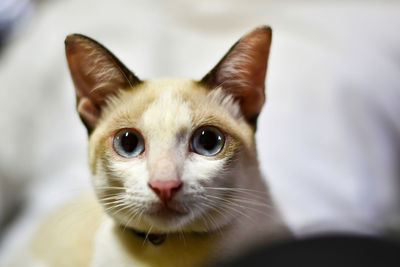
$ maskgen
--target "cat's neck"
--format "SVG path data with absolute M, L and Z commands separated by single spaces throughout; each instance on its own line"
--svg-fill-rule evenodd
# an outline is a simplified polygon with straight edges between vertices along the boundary
M 125 229 L 121 227 L 112 219 L 106 215 L 97 233 L 93 258 L 92 266 L 136 266 L 140 267 L 145 266 L 175 267 L 194 266 L 203 266 L 206 260 L 212 260 L 213 253 L 221 242 L 215 242 L 219 240 L 218 235 L 206 233 L 202 234 L 196 233 L 173 233 L 166 235 L 160 243 L 155 242 L 151 242 L 147 233 L 144 237 L 141 233 L 136 233 L 129 229 Z
M 202 266 L 208 262 L 223 258 L 229 258 L 241 252 L 243 248 L 248 248 L 260 242 L 268 241 L 272 242 L 283 236 L 289 236 L 289 231 L 282 223 L 278 214 L 271 214 L 267 220 L 265 216 L 253 211 L 249 210 L 240 220 L 236 219 L 231 223 L 216 231 L 212 232 L 199 233 L 193 232 L 181 232 L 165 234 L 152 234 L 138 231 L 131 229 L 125 229 L 117 224 L 114 220 L 106 216 L 97 234 L 97 240 L 93 258 L 93 266 L 107 266 L 112 265 L 125 266 L 123 262 L 129 262 L 135 266 L 158 266 L 162 267 L 197 266 Z

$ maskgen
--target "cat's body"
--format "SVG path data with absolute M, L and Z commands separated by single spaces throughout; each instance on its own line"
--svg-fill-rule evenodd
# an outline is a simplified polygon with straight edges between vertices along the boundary
M 272 31 L 267 27 L 260 27 L 244 36 L 228 53 L 213 70 L 200 81 L 185 79 L 160 79 L 141 81 L 114 56 L 98 43 L 82 35 L 70 35 L 66 41 L 66 53 L 77 95 L 77 110 L 89 133 L 89 161 L 94 189 L 105 214 L 101 214 L 97 209 L 82 215 L 82 223 L 68 231 L 56 230 L 56 225 L 51 231 L 62 240 L 63 234 L 68 235 L 63 253 L 71 256 L 64 266 L 68 266 L 78 254 L 81 259 L 72 265 L 112 266 L 198 266 L 227 259 L 261 241 L 272 241 L 290 235 L 272 200 L 259 170 L 254 135 L 257 117 L 265 100 L 264 83 Z M 43 254 L 58 255 L 59 247 L 53 246 L 54 250 L 42 250 Z M 84 216 L 93 218 L 89 225 L 85 223 Z M 79 217 L 78 213 L 70 212 L 68 216 Z M 85 247 L 73 246 L 81 242 Z M 61 223 L 60 229 L 69 228 Z M 46 256 L 40 257 L 45 263 Z
M 229 259 L 238 255 L 236 251 L 249 249 L 256 240 L 263 241 L 268 240 L 272 242 L 288 235 L 287 230 L 280 220 L 280 216 L 271 214 L 271 219 L 256 212 L 246 212 L 246 216 L 252 216 L 252 220 L 248 219 L 241 219 L 236 223 L 217 232 L 208 234 L 183 233 L 172 234 L 160 245 L 155 245 L 149 241 L 149 237 L 138 236 L 129 229 L 125 229 L 116 224 L 114 220 L 102 212 L 101 207 L 92 195 L 77 198 L 74 202 L 63 207 L 46 219 L 35 235 L 24 254 L 20 254 L 17 260 L 11 265 L 16 267 L 23 266 L 37 267 L 52 266 L 63 267 L 74 266 L 136 266 L 195 266 L 210 262 Z M 272 215 L 275 221 L 271 221 Z

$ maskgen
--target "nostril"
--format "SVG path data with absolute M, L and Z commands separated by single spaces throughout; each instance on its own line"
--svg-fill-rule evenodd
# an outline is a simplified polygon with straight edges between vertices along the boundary
M 182 182 L 178 180 L 153 180 L 148 183 L 149 187 L 156 193 L 159 198 L 165 202 L 171 199 L 174 194 L 182 187 Z
M 150 188 L 158 195 L 162 194 L 161 193 L 161 191 L 156 187 L 154 187 L 149 183 Z
M 176 185 L 176 186 L 171 189 L 172 191 L 172 193 L 174 193 L 178 191 L 182 186 L 182 182 L 180 182 L 180 183 Z

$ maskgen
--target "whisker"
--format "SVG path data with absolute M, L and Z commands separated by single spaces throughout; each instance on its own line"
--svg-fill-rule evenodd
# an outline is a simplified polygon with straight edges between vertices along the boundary
M 205 218 L 211 225 L 212 223 L 214 229 L 212 230 L 216 230 L 221 236 L 222 234 L 221 227 L 217 224 L 213 217 L 210 213 L 204 213 L 200 215 Z M 207 203 L 199 203 L 205 205 L 211 208 L 211 210 L 213 210 L 219 213 L 223 218 L 226 217 L 226 216 L 219 211 L 216 206 L 207 205 Z M 210 230 L 208 229 L 207 229 L 208 231 Z
M 251 204 L 251 205 L 263 207 L 269 208 L 273 207 L 270 204 L 254 200 L 247 198 L 246 198 L 235 197 L 231 199 L 240 203 Z
M 231 218 L 235 215 L 231 212 L 226 210 L 225 209 L 223 214 L 221 211 L 221 207 L 215 203 L 208 199 L 204 202 L 197 203 L 203 206 L 210 208 L 212 212 L 213 211 L 217 212 L 223 219 L 228 219 L 228 221 L 232 221 Z M 208 213 L 207 212 L 208 221 L 212 221 L 215 228 L 221 235 L 223 234 L 220 226 L 216 223 L 212 214 Z M 205 214 L 203 215 L 202 213 L 202 216 L 205 216 Z
M 210 232 L 211 230 L 210 223 L 205 216 L 206 213 L 202 213 L 201 212 L 200 217 L 204 224 L 204 228 L 205 227 L 207 232 Z M 199 206 L 197 203 L 195 206 L 199 207 Z
M 203 206 L 205 206 L 209 208 L 213 211 L 217 212 L 222 218 L 224 218 L 227 216 L 220 211 L 220 207 L 216 205 L 217 204 L 209 201 L 211 200 L 206 200 L 210 203 L 202 202 L 204 203 L 200 203 L 198 204 L 203 204 Z
M 183 230 L 181 227 L 179 230 L 179 236 L 182 237 L 184 244 L 185 248 L 187 244 L 186 245 L 186 241 Z
M 221 191 L 228 192 L 244 194 L 247 194 L 253 197 L 255 196 L 260 197 L 265 197 L 269 198 L 269 194 L 267 192 L 263 191 L 250 189 L 242 188 L 238 188 L 220 187 L 204 187 L 205 189 Z
M 152 229 L 153 226 L 151 225 L 149 229 L 146 234 L 145 238 L 142 244 L 142 246 L 144 246 Z
M 124 233 L 129 224 L 137 214 L 137 212 L 140 210 L 137 206 L 134 210 L 133 208 L 132 211 L 128 214 L 128 218 L 129 218 L 125 225 L 123 229 L 123 231 Z
M 261 191 L 239 188 L 226 188 L 218 187 L 220 188 L 214 187 L 203 187 L 206 189 L 215 190 L 218 192 L 222 192 L 226 194 L 237 196 L 249 197 L 252 199 L 256 199 L 262 201 L 269 201 L 270 197 L 268 193 Z
M 119 204 L 123 203 L 127 203 L 125 199 L 118 199 L 120 200 L 108 201 L 100 201 L 101 203 L 102 204 L 106 206 Z
M 109 206 L 105 208 L 106 211 L 109 210 L 115 209 L 116 208 L 128 206 L 128 207 L 134 205 L 131 203 L 127 203 L 123 201 L 124 202 L 120 202 L 120 204 L 114 205 L 112 205 L 116 203 L 105 203 L 105 205 Z M 113 206 L 110 206 L 111 205 Z
M 117 194 L 119 195 L 110 196 L 102 198 L 99 198 L 100 201 L 117 200 L 119 200 L 125 198 L 125 194 Z
M 265 191 L 249 189 L 245 188 L 238 188 L 222 187 L 205 187 L 203 188 L 210 189 L 218 190 L 233 191 L 241 191 L 252 192 L 266 194 L 266 192 Z
M 216 199 L 220 200 L 220 204 L 224 206 L 222 207 L 228 208 L 232 211 L 233 211 L 243 216 L 244 216 L 250 220 L 254 223 L 256 222 L 247 214 L 238 209 L 236 209 L 233 207 L 231 206 L 235 206 L 238 208 L 244 209 L 244 210 L 249 207 L 246 207 L 225 199 L 224 198 L 220 198 L 213 196 L 207 196 L 209 197 L 213 197 Z M 209 199 L 205 197 L 204 197 L 204 199 Z
M 141 210 L 138 215 L 137 217 L 139 218 L 137 219 L 139 224 L 142 222 L 142 218 L 144 213 L 144 209 L 141 209 Z
M 107 190 L 118 189 L 122 190 L 123 189 L 129 189 L 126 187 L 110 186 L 102 186 L 98 187 L 96 186 L 93 188 L 98 189 Z
M 268 215 L 269 214 L 258 209 L 248 206 L 240 205 L 240 204 L 235 202 L 235 199 L 231 199 L 231 200 L 225 198 L 217 197 L 218 196 L 207 195 L 207 197 L 213 198 L 234 206 L 245 210 L 246 209 L 253 210 L 251 211 L 257 212 L 264 215 Z
M 104 210 L 107 212 L 111 212 L 111 214 L 115 215 L 123 211 L 124 210 L 132 208 L 135 205 L 131 204 L 129 205 L 123 206 L 115 211 L 111 211 L 116 207 L 109 207 Z

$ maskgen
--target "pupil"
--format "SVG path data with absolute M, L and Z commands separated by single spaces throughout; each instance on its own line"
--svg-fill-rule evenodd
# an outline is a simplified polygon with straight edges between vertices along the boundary
M 200 145 L 206 150 L 213 150 L 217 145 L 220 138 L 216 136 L 216 134 L 210 131 L 203 130 L 200 135 L 199 142 Z
M 130 132 L 127 132 L 123 134 L 121 138 L 121 145 L 125 152 L 131 153 L 134 152 L 134 151 L 138 144 L 138 139 L 136 135 Z

